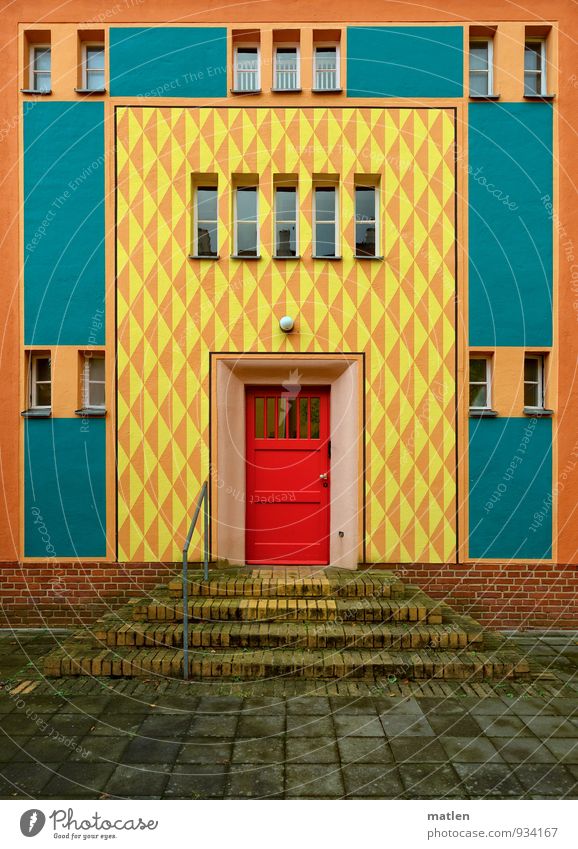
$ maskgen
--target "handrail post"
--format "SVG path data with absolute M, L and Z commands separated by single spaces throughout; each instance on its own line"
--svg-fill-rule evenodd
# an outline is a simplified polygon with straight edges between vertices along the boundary
M 208 492 L 207 484 L 205 482 L 204 501 L 204 550 L 203 554 L 204 562 L 204 579 L 207 583 L 209 577 L 208 572 L 209 548 L 209 515 Z
M 188 594 L 188 550 L 185 546 L 183 553 L 183 590 L 182 594 L 183 598 L 183 674 L 184 680 L 188 680 Z

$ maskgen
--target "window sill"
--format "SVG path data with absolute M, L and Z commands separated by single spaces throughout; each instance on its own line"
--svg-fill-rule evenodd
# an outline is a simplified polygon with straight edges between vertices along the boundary
M 338 261 L 342 261 L 342 255 L 327 256 L 311 254 L 311 258 L 314 260 Z
M 314 94 L 338 94 L 343 92 L 343 89 L 341 88 L 326 89 L 312 88 L 311 91 Z
M 253 90 L 249 90 L 245 91 L 243 90 L 239 90 L 232 88 L 234 89 L 230 89 L 230 93 L 234 95 L 257 95 L 263 93 L 261 88 Z
M 51 408 L 32 408 L 21 412 L 21 416 L 25 418 L 49 418 L 52 416 L 52 412 Z
M 555 94 L 524 94 L 523 99 L 533 101 L 551 101 L 555 98 Z
M 473 94 L 469 93 L 469 99 L 477 101 L 496 101 L 500 99 L 500 94 L 487 94 L 485 95 Z
M 271 87 L 271 92 L 276 93 L 299 93 L 303 92 L 301 87 L 295 88 L 275 88 Z
M 52 94 L 52 90 L 46 90 L 24 89 L 19 90 L 22 94 L 29 95 L 44 96 L 48 96 Z
M 90 89 L 92 88 L 75 88 L 74 90 L 77 94 L 94 95 L 101 95 L 106 93 L 106 88 Z
M 205 255 L 189 254 L 187 258 L 194 260 L 208 260 L 215 261 L 221 259 L 220 255 L 210 256 L 212 255 Z
M 368 255 L 359 255 L 355 254 L 354 253 L 353 258 L 357 260 L 383 261 L 385 256 L 381 255 L 372 256 Z
M 259 260 L 261 259 L 261 255 L 251 256 L 247 256 L 235 254 L 231 254 L 230 257 L 231 259 L 252 261 Z
M 494 418 L 498 416 L 497 411 L 488 408 L 486 409 L 481 409 L 469 408 L 469 418 Z
M 545 418 L 551 417 L 554 413 L 554 411 L 550 409 L 543 408 L 523 407 L 523 414 L 530 417 Z
M 97 418 L 103 418 L 106 416 L 107 412 L 106 408 L 87 407 L 75 410 L 75 415 L 84 418 L 90 417 Z
M 301 259 L 301 255 L 290 256 L 274 255 L 273 254 L 272 259 L 277 260 L 283 261 L 292 260 L 299 260 Z

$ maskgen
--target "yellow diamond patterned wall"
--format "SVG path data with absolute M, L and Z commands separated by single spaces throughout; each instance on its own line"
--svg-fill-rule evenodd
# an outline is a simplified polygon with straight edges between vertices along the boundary
M 118 555 L 125 561 L 178 561 L 195 498 L 209 470 L 209 351 L 365 352 L 367 559 L 373 562 L 439 562 L 455 560 L 456 543 L 454 118 L 450 109 L 307 108 L 121 108 L 117 110 Z M 232 259 L 230 182 L 236 174 L 259 174 L 261 261 L 251 262 Z M 341 262 L 312 260 L 311 238 L 312 185 L 319 174 L 340 175 Z M 216 174 L 219 188 L 219 262 L 191 260 L 191 174 Z M 383 261 L 354 260 L 353 191 L 356 175 L 380 175 L 380 227 Z M 278 262 L 271 258 L 273 221 L 272 197 L 275 174 L 295 174 L 299 188 L 299 260 Z M 298 332 L 287 336 L 279 331 L 278 318 L 286 313 L 298 316 Z

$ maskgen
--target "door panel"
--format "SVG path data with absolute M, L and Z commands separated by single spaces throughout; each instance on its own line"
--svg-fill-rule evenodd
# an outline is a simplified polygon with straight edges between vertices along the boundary
M 329 446 L 329 387 L 303 387 L 297 392 L 290 392 L 280 387 L 249 387 L 246 392 L 247 460 L 246 558 L 248 563 L 325 564 L 329 563 L 329 507 L 330 503 Z

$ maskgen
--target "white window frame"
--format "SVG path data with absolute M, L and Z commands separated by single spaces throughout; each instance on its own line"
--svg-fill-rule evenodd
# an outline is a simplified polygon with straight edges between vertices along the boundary
M 493 368 L 492 357 L 474 352 L 470 352 L 468 362 L 468 403 L 470 388 L 472 385 L 481 386 L 486 386 L 486 404 L 482 406 L 469 406 L 469 410 L 488 410 L 492 409 L 492 396 Z M 471 376 L 471 360 L 483 360 L 486 364 L 486 381 L 472 381 Z
M 273 258 L 280 259 L 296 259 L 300 257 L 299 242 L 299 194 L 298 185 L 274 185 L 274 192 L 273 219 L 274 230 L 273 235 L 273 250 L 274 248 Z M 282 223 L 295 224 L 295 252 L 295 257 L 279 255 L 277 252 L 277 225 Z M 281 219 L 280 221 L 277 217 L 277 209 L 276 198 L 278 189 L 292 189 L 295 193 L 295 222 Z
M 487 74 L 488 88 L 486 96 L 492 97 L 494 94 L 494 75 L 493 38 L 489 36 L 485 37 L 474 37 L 469 37 L 469 44 L 475 43 L 480 44 L 484 43 L 487 44 L 488 56 L 487 54 L 488 68 Z M 469 56 L 470 62 L 468 83 L 470 86 L 470 96 L 479 97 L 481 95 L 472 94 L 471 85 L 471 77 L 472 73 L 479 75 L 483 74 L 483 71 L 472 71 L 471 66 L 471 57 Z M 469 49 L 469 54 L 472 52 Z
M 539 72 L 526 71 L 525 66 L 525 58 L 524 61 L 523 72 L 524 96 L 543 96 L 547 94 L 547 39 L 544 37 L 526 37 L 524 41 L 524 58 L 525 56 L 525 52 L 526 44 L 531 43 L 540 43 L 541 47 L 540 54 L 540 59 L 541 67 Z M 536 94 L 530 93 L 526 93 L 526 73 L 532 74 L 541 73 L 541 84 L 540 91 Z
M 301 87 L 301 58 L 300 45 L 293 43 L 280 43 L 275 45 L 273 73 L 273 90 L 278 92 L 289 91 L 299 91 Z M 296 52 L 296 86 L 293 88 L 280 88 L 277 84 L 277 57 L 279 49 L 294 49 Z
M 533 409 L 540 410 L 545 408 L 545 388 L 544 373 L 545 375 L 544 362 L 545 358 L 543 354 L 531 352 L 526 352 L 524 358 L 524 396 L 526 385 L 530 384 L 537 387 L 538 405 L 526 405 L 524 397 L 524 406 L 529 409 Z M 525 366 L 526 360 L 536 360 L 538 364 L 537 381 L 528 381 L 525 377 Z
M 324 259 L 331 259 L 341 256 L 340 234 L 339 221 L 339 188 L 337 184 L 333 185 L 327 185 L 313 184 L 313 258 Z M 335 214 L 334 231 L 335 253 L 331 256 L 319 256 L 317 253 L 317 223 L 323 223 L 327 224 L 331 221 L 322 221 L 318 222 L 317 217 L 316 201 L 317 195 L 316 196 L 317 189 L 333 189 L 335 200 Z
M 315 42 L 313 46 L 313 90 L 318 92 L 333 91 L 339 91 L 341 87 L 341 67 L 340 44 L 335 42 Z M 316 86 L 317 78 L 317 64 L 316 60 L 318 47 L 319 49 L 335 48 L 336 54 L 336 83 L 335 88 L 319 88 Z
M 248 184 L 246 185 L 239 185 L 235 187 L 234 194 L 234 254 L 235 258 L 244 259 L 255 259 L 260 257 L 260 197 L 259 184 Z M 256 256 L 239 256 L 238 247 L 238 228 L 239 224 L 238 215 L 237 194 L 239 190 L 247 189 L 254 188 L 256 193 Z
M 106 377 L 102 380 L 94 380 L 90 375 L 91 365 L 92 361 L 97 359 L 105 361 L 105 357 L 104 353 L 96 352 L 94 353 L 84 353 L 83 358 L 82 391 L 82 404 L 85 409 L 97 409 L 102 410 L 106 409 Z M 99 384 L 105 386 L 105 399 L 103 404 L 95 404 L 91 403 L 91 397 L 90 388 L 91 384 Z
M 52 405 L 52 356 L 50 352 L 32 352 L 30 355 L 30 371 L 29 404 L 31 409 L 50 410 Z M 50 397 L 51 401 L 50 405 L 42 405 L 37 403 L 37 387 L 39 383 L 50 385 Z M 50 366 L 50 381 L 39 381 L 37 378 L 37 362 L 42 359 L 48 359 Z
M 247 94 L 260 91 L 262 86 L 261 81 L 261 52 L 259 44 L 240 44 L 235 46 L 234 51 L 234 92 Z M 256 50 L 257 60 L 257 84 L 255 89 L 243 89 L 239 88 L 238 55 L 239 49 L 252 49 Z
M 31 91 L 39 91 L 41 90 L 36 88 L 36 74 L 47 75 L 50 77 L 50 91 L 52 87 L 52 83 L 51 79 L 52 75 L 52 60 L 51 43 L 34 43 L 30 45 L 29 58 L 29 86 Z M 50 49 L 50 71 L 37 71 L 35 68 L 35 51 L 38 49 Z
M 82 85 L 85 90 L 101 90 L 89 88 L 88 81 L 88 74 L 89 70 L 87 66 L 87 48 L 96 47 L 102 48 L 104 64 L 102 69 L 89 69 L 98 71 L 102 70 L 103 77 L 106 81 L 106 67 L 105 44 L 104 42 L 82 42 Z
M 211 185 L 208 183 L 200 182 L 194 186 L 193 195 L 193 255 L 198 258 L 215 259 L 219 258 L 219 218 L 218 220 L 219 207 L 218 184 Z M 214 188 L 217 193 L 217 218 L 215 222 L 216 240 L 216 255 L 204 254 L 199 254 L 198 237 L 198 227 L 199 221 L 204 221 L 208 223 L 214 223 L 208 219 L 199 219 L 198 200 L 198 193 L 199 189 L 206 189 L 209 188 Z
M 361 259 L 368 259 L 380 257 L 380 184 L 358 183 L 354 183 L 354 258 Z M 372 189 L 374 193 L 374 219 L 368 219 L 368 224 L 373 220 L 375 227 L 375 252 L 373 255 L 367 254 L 357 254 L 357 225 L 358 223 L 357 216 L 356 193 L 358 188 L 365 189 Z

